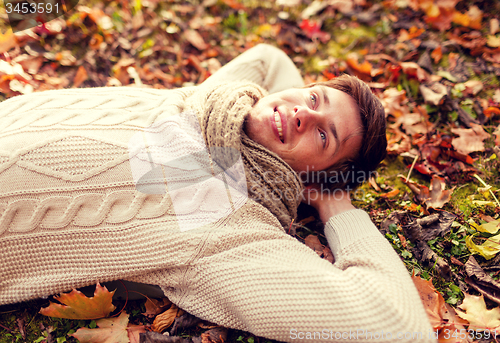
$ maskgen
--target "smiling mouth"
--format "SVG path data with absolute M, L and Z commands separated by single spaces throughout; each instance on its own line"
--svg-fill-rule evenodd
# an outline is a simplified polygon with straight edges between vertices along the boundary
M 274 117 L 278 132 L 280 141 L 284 144 L 284 140 L 283 131 L 281 119 L 278 111 L 275 109 L 274 113 Z

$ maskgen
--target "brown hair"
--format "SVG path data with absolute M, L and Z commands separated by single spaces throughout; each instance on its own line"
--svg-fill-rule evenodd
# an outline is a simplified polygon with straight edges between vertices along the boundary
M 320 85 L 334 88 L 343 92 L 351 96 L 355 101 L 358 107 L 361 120 L 363 127 L 361 147 L 356 155 L 349 158 L 339 161 L 325 171 L 314 172 L 318 174 L 313 178 L 325 187 L 331 190 L 337 188 L 354 189 L 369 178 L 371 173 L 375 170 L 386 155 L 387 142 L 386 135 L 386 121 L 384 108 L 379 100 L 371 91 L 368 85 L 356 77 L 345 74 L 328 81 L 311 84 L 305 87 L 311 87 Z

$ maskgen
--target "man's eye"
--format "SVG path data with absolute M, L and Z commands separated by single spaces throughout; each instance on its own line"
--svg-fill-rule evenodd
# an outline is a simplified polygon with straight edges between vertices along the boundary
M 326 133 L 322 131 L 319 131 L 320 137 L 323 142 L 323 147 L 324 147 L 326 143 L 327 137 Z
M 315 94 L 311 94 L 310 97 L 313 109 L 315 107 L 317 102 L 317 98 Z

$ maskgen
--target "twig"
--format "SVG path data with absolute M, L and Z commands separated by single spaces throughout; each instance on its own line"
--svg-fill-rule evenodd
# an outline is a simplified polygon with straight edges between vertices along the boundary
M 415 165 L 417 160 L 418 160 L 418 155 L 416 155 L 412 164 L 409 171 L 408 175 L 406 179 L 406 181 L 407 183 L 409 179 L 412 171 Z
M 476 174 L 474 174 L 474 176 L 484 187 L 488 187 L 488 185 Z M 496 202 L 498 207 L 500 207 L 500 203 L 496 196 L 495 195 L 491 190 L 492 189 L 488 189 L 491 195 L 492 195 Z

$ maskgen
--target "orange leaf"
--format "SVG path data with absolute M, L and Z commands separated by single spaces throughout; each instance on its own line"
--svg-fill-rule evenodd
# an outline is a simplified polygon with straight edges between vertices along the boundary
M 172 304 L 170 308 L 164 312 L 156 316 L 153 323 L 151 327 L 152 330 L 160 333 L 164 331 L 170 326 L 171 326 L 174 321 L 176 317 L 180 317 L 184 312 L 183 310 L 178 308 L 175 304 Z
M 95 319 L 107 317 L 116 307 L 112 304 L 112 297 L 115 291 L 109 292 L 105 286 L 101 286 L 98 282 L 94 293 L 94 297 L 88 298 L 81 292 L 74 289 L 69 293 L 64 293 L 54 297 L 54 299 L 65 305 L 63 305 L 51 302 L 49 306 L 40 310 L 40 313 L 43 315 L 60 318 L 73 319 Z
M 488 118 L 492 116 L 494 114 L 500 114 L 500 109 L 496 107 L 489 107 L 483 111 L 484 115 Z
M 442 50 L 441 46 L 438 46 L 437 48 L 432 51 L 431 56 L 436 64 L 441 60 L 442 56 Z
M 395 188 L 397 189 L 395 189 L 391 191 L 380 195 L 382 197 L 390 198 L 395 196 L 400 193 L 399 189 Z
M 88 77 L 88 75 L 85 68 L 82 66 L 80 66 L 74 78 L 74 87 L 79 87 Z
M 464 325 L 468 324 L 467 322 L 458 317 L 455 311 L 452 307 L 445 303 L 444 299 L 441 294 L 437 292 L 432 283 L 417 276 L 412 276 L 412 279 L 419 293 L 430 322 L 434 330 L 438 330 L 438 343 L 451 342 L 455 343 L 460 342 L 468 342 L 465 340 L 456 340 L 455 337 L 451 338 L 445 333 L 449 332 L 453 332 L 462 330 L 465 331 Z

